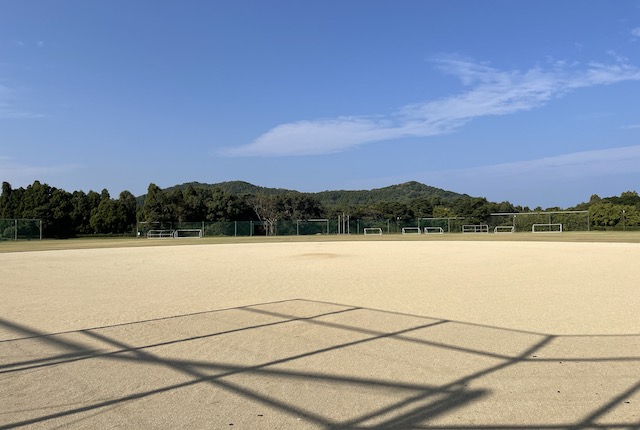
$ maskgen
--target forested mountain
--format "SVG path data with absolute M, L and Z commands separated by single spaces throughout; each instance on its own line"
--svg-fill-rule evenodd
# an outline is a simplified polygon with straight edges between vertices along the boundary
M 442 201 L 450 202 L 462 197 L 471 197 L 465 194 L 461 194 L 426 185 L 415 181 L 369 190 L 336 190 L 301 194 L 307 194 L 317 199 L 321 204 L 331 206 L 335 205 L 342 206 L 349 206 L 366 205 L 382 201 L 407 203 L 416 199 L 427 199 L 436 198 Z M 183 190 L 189 186 L 196 188 L 209 189 L 220 189 L 225 192 L 234 195 L 252 194 L 281 195 L 292 193 L 298 193 L 300 191 L 277 188 L 270 188 L 258 186 L 242 181 L 231 181 L 212 184 L 205 184 L 197 182 L 186 183 L 166 188 L 165 191 L 170 192 L 174 190 Z M 140 199 L 144 200 L 144 196 L 139 196 Z
M 444 202 L 450 202 L 463 197 L 471 197 L 465 194 L 461 194 L 426 185 L 415 181 L 371 190 L 349 191 L 343 190 L 318 192 L 313 194 L 318 200 L 324 204 L 349 205 L 364 205 L 382 201 L 407 203 L 413 200 L 420 199 L 429 199 L 436 198 Z
M 271 188 L 254 185 L 250 183 L 242 181 L 229 181 L 213 184 L 209 184 L 194 182 L 185 183 L 165 188 L 165 191 L 170 192 L 176 190 L 183 190 L 190 186 L 197 189 L 219 189 L 225 192 L 233 195 L 254 194 L 285 194 L 291 192 L 296 192 L 298 191 L 276 188 Z

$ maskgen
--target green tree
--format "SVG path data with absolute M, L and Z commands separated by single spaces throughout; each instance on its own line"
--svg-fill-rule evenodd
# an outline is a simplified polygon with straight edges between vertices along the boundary
M 141 211 L 140 221 L 145 222 L 152 222 L 167 223 L 171 221 L 171 209 L 167 198 L 162 189 L 155 184 L 151 183 L 148 188 L 147 194 Z

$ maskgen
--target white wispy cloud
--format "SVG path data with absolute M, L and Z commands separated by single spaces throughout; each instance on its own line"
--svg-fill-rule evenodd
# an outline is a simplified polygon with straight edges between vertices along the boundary
M 549 174 L 555 178 L 559 176 L 586 177 L 606 176 L 614 174 L 640 173 L 640 145 L 578 152 L 531 160 L 498 164 L 461 170 L 449 171 L 454 174 L 463 174 L 476 178 L 480 175 L 490 175 L 495 177 L 508 176 L 523 176 L 531 174 L 539 178 Z
M 585 66 L 557 62 L 548 68 L 536 67 L 526 70 L 500 70 L 487 64 L 455 56 L 444 56 L 434 60 L 436 67 L 443 72 L 459 78 L 466 91 L 447 97 L 404 106 L 388 116 L 352 117 L 300 121 L 278 125 L 246 145 L 223 150 L 221 154 L 231 156 L 281 156 L 327 154 L 342 151 L 368 143 L 405 137 L 426 137 L 452 132 L 474 119 L 489 116 L 506 115 L 542 107 L 551 100 L 578 89 L 640 79 L 640 69 L 618 55 L 615 62 L 608 64 L 594 62 Z
M 631 32 L 630 32 L 633 37 L 640 37 L 640 27 L 635 27 L 637 28 L 632 29 Z
M 631 124 L 629 125 L 623 126 L 622 129 L 640 129 L 640 124 Z

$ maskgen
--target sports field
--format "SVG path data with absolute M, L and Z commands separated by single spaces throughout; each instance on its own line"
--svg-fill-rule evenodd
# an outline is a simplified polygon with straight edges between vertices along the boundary
M 0 243 L 0 428 L 55 428 L 430 429 L 640 429 L 640 239 L 639 235 L 582 233 L 463 238 L 459 235 L 428 237 L 339 238 L 334 237 L 237 240 L 223 239 L 64 241 Z

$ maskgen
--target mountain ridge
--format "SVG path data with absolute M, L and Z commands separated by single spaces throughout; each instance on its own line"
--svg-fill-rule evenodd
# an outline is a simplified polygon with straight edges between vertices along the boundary
M 318 199 L 321 203 L 330 205 L 345 204 L 357 205 L 362 204 L 367 204 L 378 201 L 405 202 L 422 198 L 427 199 L 438 198 L 444 201 L 451 201 L 471 196 L 431 186 L 415 181 L 411 181 L 379 188 L 375 188 L 368 190 L 330 190 L 318 192 L 305 192 L 289 189 L 263 187 L 244 181 L 236 180 L 210 184 L 198 182 L 189 182 L 169 187 L 163 190 L 169 192 L 176 190 L 182 190 L 190 186 L 197 188 L 217 188 L 232 195 L 255 194 L 269 194 L 273 195 L 291 193 L 310 195 Z

